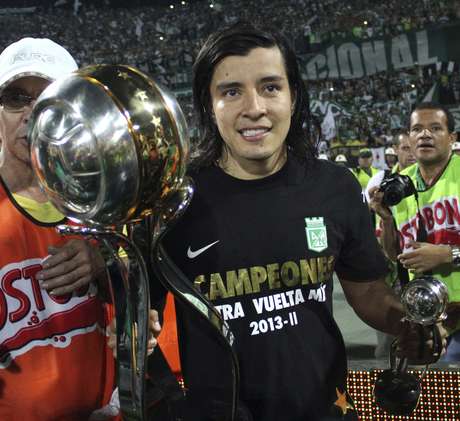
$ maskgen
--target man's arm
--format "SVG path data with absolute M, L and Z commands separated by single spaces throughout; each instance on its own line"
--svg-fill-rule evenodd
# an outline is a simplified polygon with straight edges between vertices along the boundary
M 340 279 L 341 284 L 346 298 L 349 303 L 359 317 L 370 326 L 383 332 L 396 336 L 400 333 L 403 324 L 401 320 L 405 317 L 403 307 L 399 300 L 393 292 L 382 279 L 365 282 L 356 282 Z
M 394 222 L 393 217 L 386 219 L 381 219 L 382 223 L 381 228 L 380 239 L 380 243 L 387 257 L 392 261 L 396 261 L 397 257 L 399 251 L 397 246 L 398 242 L 398 234 Z
M 369 203 L 370 208 L 376 212 L 380 216 L 382 223 L 380 238 L 380 242 L 386 255 L 391 261 L 396 261 L 398 253 L 397 243 L 398 239 L 397 235 L 397 231 L 395 227 L 393 217 L 391 211 L 386 207 L 382 205 L 383 193 L 379 191 L 379 186 L 376 186 L 368 190 L 370 200 Z

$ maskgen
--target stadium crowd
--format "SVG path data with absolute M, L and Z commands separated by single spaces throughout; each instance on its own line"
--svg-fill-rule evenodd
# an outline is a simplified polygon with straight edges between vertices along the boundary
M 106 1 L 107 8 L 96 8 L 90 3 L 80 2 L 80 8 L 51 7 L 36 10 L 33 14 L 2 14 L 0 18 L 3 30 L 0 36 L 0 47 L 4 47 L 18 38 L 19 33 L 24 36 L 47 36 L 61 41 L 64 46 L 73 52 L 80 65 L 103 62 L 121 62 L 148 68 L 152 73 L 164 75 L 166 81 L 174 84 L 180 82 L 177 70 L 188 70 L 199 46 L 208 34 L 221 26 L 242 19 L 251 21 L 255 19 L 281 29 L 288 38 L 303 52 L 308 52 L 311 45 L 317 47 L 336 38 L 388 36 L 434 24 L 446 23 L 457 19 L 459 6 L 458 1 L 435 0 L 429 1 L 411 0 L 404 2 L 393 0 L 376 5 L 371 0 L 350 0 L 345 8 L 340 0 L 263 0 L 256 2 L 241 0 L 218 1 L 199 1 L 189 4 L 185 1 L 172 3 L 173 8 L 162 6 L 152 6 L 140 8 L 110 8 L 110 1 Z M 59 0 L 56 4 L 67 3 Z
M 455 21 L 460 14 L 460 2 L 441 0 L 411 0 L 404 2 L 393 0 L 378 4 L 368 0 L 348 0 L 346 7 L 338 0 L 265 0 L 250 3 L 244 0 L 180 2 L 176 1 L 169 6 L 154 6 L 131 8 L 113 8 L 108 0 L 103 3 L 106 7 L 95 7 L 93 3 L 59 0 L 52 6 L 37 8 L 33 14 L 0 14 L 3 30 L 0 36 L 0 47 L 4 47 L 22 36 L 45 36 L 58 41 L 73 54 L 80 66 L 97 63 L 123 63 L 133 65 L 153 75 L 156 80 L 172 89 L 177 95 L 189 122 L 193 136 L 195 124 L 190 87 L 191 66 L 200 46 L 208 34 L 225 24 L 230 24 L 240 19 L 251 21 L 255 19 L 281 29 L 294 45 L 299 54 L 313 53 L 329 42 L 353 38 L 363 39 L 372 37 L 393 36 L 399 33 Z M 326 80 L 309 82 L 310 99 L 324 103 L 337 102 L 344 112 L 336 116 L 337 132 L 335 141 L 343 145 L 358 140 L 359 145 L 374 146 L 391 142 L 393 132 L 400 129 L 406 122 L 408 112 L 416 100 L 420 100 L 436 81 L 440 82 L 447 97 L 458 101 L 460 94 L 460 80 L 457 64 L 451 72 L 434 67 L 406 69 L 398 72 L 382 72 L 370 77 L 352 80 Z M 316 113 L 319 120 L 324 118 L 324 114 Z

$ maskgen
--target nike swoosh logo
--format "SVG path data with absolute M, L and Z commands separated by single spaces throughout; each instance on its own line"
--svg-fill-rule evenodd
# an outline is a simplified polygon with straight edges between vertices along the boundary
M 221 240 L 218 240 L 208 245 L 195 251 L 192 251 L 190 247 L 190 245 L 187 251 L 187 257 L 191 259 L 195 258 L 196 257 L 204 252 L 214 245 L 218 243 Z

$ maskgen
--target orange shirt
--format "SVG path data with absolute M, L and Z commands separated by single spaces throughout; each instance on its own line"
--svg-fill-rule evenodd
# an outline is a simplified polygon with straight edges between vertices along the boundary
M 87 420 L 92 412 L 108 404 L 114 385 L 114 364 L 112 354 L 107 345 L 105 329 L 112 316 L 108 307 L 97 298 L 95 285 L 91 285 L 83 297 L 72 296 L 52 297 L 39 285 L 36 275 L 41 269 L 49 245 L 61 245 L 68 239 L 57 234 L 54 224 L 40 223 L 22 210 L 0 180 L 0 420 L 17 421 L 75 421 Z
M 158 343 L 172 371 L 179 380 L 182 378 L 180 359 L 179 354 L 176 319 L 175 304 L 174 299 L 172 294 L 168 292 L 165 307 L 163 314 L 163 324 L 161 332 L 158 338 Z

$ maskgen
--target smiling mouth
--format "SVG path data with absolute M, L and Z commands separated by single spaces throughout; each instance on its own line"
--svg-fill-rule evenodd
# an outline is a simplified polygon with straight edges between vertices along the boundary
M 249 140 L 258 140 L 263 138 L 271 129 L 269 128 L 255 128 L 253 129 L 243 129 L 238 131 L 244 139 Z

